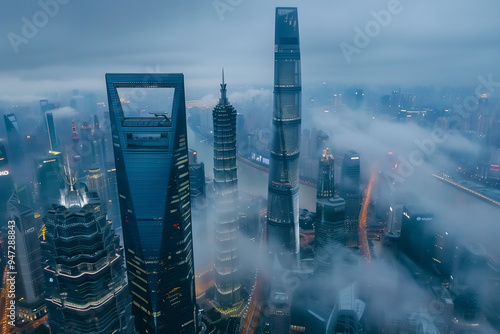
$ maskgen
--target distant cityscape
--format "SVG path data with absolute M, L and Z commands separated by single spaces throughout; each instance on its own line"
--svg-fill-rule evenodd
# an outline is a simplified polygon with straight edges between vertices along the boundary
M 186 101 L 185 78 L 182 73 L 102 73 L 107 92 L 74 89 L 66 95 L 16 104 L 0 100 L 4 126 L 0 126 L 0 268 L 2 275 L 0 299 L 1 333 L 138 333 L 142 334 L 187 333 L 263 334 L 412 333 L 500 333 L 500 250 L 497 244 L 500 212 L 500 101 L 486 85 L 464 89 L 424 87 L 385 89 L 366 86 L 333 87 L 324 82 L 308 87 L 302 83 L 301 53 L 306 43 L 300 43 L 299 12 L 295 7 L 276 7 L 274 19 L 274 85 L 247 99 L 238 99 L 239 87 L 231 86 L 231 71 L 221 69 L 218 97 Z

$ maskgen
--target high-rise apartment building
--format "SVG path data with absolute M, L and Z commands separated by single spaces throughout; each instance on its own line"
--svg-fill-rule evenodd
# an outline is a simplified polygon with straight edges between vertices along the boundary
M 141 333 L 197 333 L 191 215 L 187 137 L 184 86 L 183 74 L 106 74 L 107 93 L 114 150 L 118 193 L 130 291 L 132 295 L 136 329 Z M 163 113 L 156 109 L 147 114 L 130 113 L 123 105 L 128 101 L 122 94 L 133 88 L 142 88 L 147 95 L 161 97 L 173 90 L 170 109 Z M 155 103 L 157 108 L 164 107 L 162 103 Z
M 223 308 L 232 308 L 241 300 L 240 290 L 241 286 L 238 274 L 239 261 L 238 246 L 239 223 L 237 207 L 238 203 L 238 185 L 236 159 L 236 111 L 227 98 L 227 92 L 223 74 L 220 92 L 221 96 L 213 111 L 214 155 L 214 166 L 215 214 L 216 218 L 215 229 L 215 246 L 216 250 L 215 269 L 216 302 Z
M 276 8 L 275 34 L 274 93 L 274 106 L 272 122 L 273 139 L 272 139 L 269 180 L 267 229 L 268 249 L 273 254 L 277 254 L 284 266 L 291 267 L 297 264 L 299 252 L 299 153 L 301 118 L 301 76 L 298 15 L 297 8 Z

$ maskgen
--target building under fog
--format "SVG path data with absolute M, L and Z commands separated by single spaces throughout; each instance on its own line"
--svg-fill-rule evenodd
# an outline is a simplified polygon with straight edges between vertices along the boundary
M 25 171 L 24 158 L 24 150 L 18 121 L 14 113 L 10 113 L 4 115 L 5 126 L 7 135 L 8 143 L 8 155 L 10 159 L 11 166 L 14 167 L 21 177 L 20 171 Z
M 419 265 L 429 268 L 432 262 L 432 258 L 434 251 L 435 234 L 434 223 L 434 218 L 433 214 L 421 206 L 415 205 L 405 205 L 403 208 L 403 213 L 400 239 L 399 244 L 401 250 L 405 254 Z
M 7 226 L 7 203 L 12 194 L 15 189 L 13 180 L 11 174 L 11 169 L 4 145 L 0 143 L 0 220 L 0 226 Z
M 100 201 L 95 193 L 86 193 L 78 184 L 75 176 L 66 165 L 65 178 L 67 185 L 60 197 L 60 201 L 48 210 L 41 238 L 41 245 L 44 258 L 44 265 L 47 309 L 49 316 L 49 325 L 53 333 L 134 333 L 134 326 L 131 314 L 131 301 L 125 276 L 123 250 L 119 244 L 119 238 L 114 232 L 111 222 L 106 219 L 106 206 Z
M 339 194 L 345 201 L 346 208 L 345 211 L 345 245 L 348 247 L 357 247 L 359 242 L 358 241 L 359 215 L 361 206 L 360 189 L 360 157 L 358 153 L 352 150 L 345 153 L 342 167 Z
M 44 283 L 42 265 L 42 257 L 40 245 L 38 238 L 38 232 L 41 226 L 41 216 L 32 209 L 21 203 L 15 192 L 8 202 L 8 211 L 9 219 L 15 221 L 16 242 L 15 246 L 16 256 L 16 266 L 18 274 L 20 278 L 16 296 L 18 308 L 18 316 L 29 321 L 35 320 L 45 315 L 46 311 L 44 293 Z
M 191 202 L 193 209 L 202 209 L 206 207 L 206 189 L 205 170 L 204 162 L 198 163 L 197 158 L 197 151 L 189 149 L 189 164 L 190 186 Z
M 215 283 L 216 291 L 215 300 L 221 308 L 231 308 L 241 301 L 239 269 L 238 239 L 239 231 L 238 206 L 238 184 L 236 160 L 236 111 L 227 98 L 227 92 L 223 74 L 222 73 L 221 96 L 213 111 L 214 155 L 214 185 L 215 197 L 214 201 L 215 215 L 215 247 L 216 251 L 215 262 Z
M 132 296 L 136 328 L 140 333 L 158 334 L 163 333 L 196 333 L 197 329 L 191 215 L 191 210 L 184 84 L 184 76 L 180 74 L 106 74 L 106 81 L 116 169 L 116 176 L 130 292 Z M 168 105 L 170 101 L 154 100 L 155 112 L 149 114 L 141 113 L 139 109 L 129 110 L 123 107 L 121 94 L 131 88 L 141 88 L 160 98 L 172 91 L 171 110 Z
M 315 258 L 318 270 L 329 271 L 332 269 L 332 259 L 335 247 L 345 244 L 345 214 L 346 204 L 344 199 L 335 194 L 334 187 L 334 158 L 329 149 L 326 149 L 321 156 L 319 164 L 319 174 L 317 188 L 316 213 L 315 230 Z
M 36 187 L 39 198 L 43 208 L 47 209 L 51 207 L 53 203 L 58 202 L 60 198 L 60 192 L 64 187 L 64 181 L 61 172 L 60 164 L 62 163 L 62 154 L 56 152 L 52 152 L 44 156 L 35 159 L 36 176 L 37 180 Z
M 321 333 L 330 334 L 355 334 L 363 332 L 363 328 L 362 319 L 366 305 L 362 300 L 358 299 L 357 285 L 353 283 L 339 290 L 332 304 L 327 295 L 323 301 L 310 301 L 308 308 L 308 321 L 305 330 L 305 334 L 317 334 Z
M 286 267 L 297 265 L 299 254 L 299 154 L 301 119 L 301 76 L 298 13 L 297 8 L 276 8 L 275 37 L 274 106 L 272 124 L 273 136 L 272 140 L 269 179 L 267 231 L 268 248 L 271 254 L 277 254 Z

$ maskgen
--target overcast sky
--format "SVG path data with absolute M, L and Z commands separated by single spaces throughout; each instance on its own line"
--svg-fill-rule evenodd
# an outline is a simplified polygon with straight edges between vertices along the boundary
M 31 1 L 1 0 L 0 5 L 0 99 L 14 99 L 25 96 L 39 98 L 51 92 L 72 89 L 104 89 L 105 72 L 184 72 L 187 98 L 198 99 L 209 93 L 217 94 L 221 67 L 225 67 L 227 81 L 236 86 L 271 87 L 273 79 L 274 6 L 297 6 L 299 11 L 303 85 L 325 82 L 336 85 L 385 85 L 404 86 L 423 85 L 446 86 L 475 86 L 479 75 L 493 74 L 493 79 L 500 82 L 500 0 L 467 1 L 447 0 L 401 0 L 399 5 L 390 4 L 396 0 L 341 1 L 337 0 L 285 1 L 253 0 L 116 1 L 104 0 L 51 0 Z M 372 28 L 369 44 L 358 48 L 354 40 L 356 26 L 365 31 L 367 25 Z M 369 22 L 375 20 L 371 11 L 379 12 L 394 7 L 388 24 L 373 26 Z M 357 53 L 352 53 L 348 62 L 340 47 L 342 42 L 357 48 Z M 42 4 L 55 1 L 62 2 L 56 12 L 53 6 L 48 7 L 51 15 L 42 14 Z M 37 32 L 26 28 L 31 23 L 38 24 Z

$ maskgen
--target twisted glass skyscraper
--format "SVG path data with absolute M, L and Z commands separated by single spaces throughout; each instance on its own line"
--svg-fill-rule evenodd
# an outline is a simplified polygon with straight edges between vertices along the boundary
M 216 247 L 215 270 L 216 302 L 223 308 L 230 308 L 240 301 L 240 284 L 238 274 L 239 259 L 238 254 L 238 239 L 239 223 L 237 210 L 238 198 L 238 185 L 236 161 L 236 110 L 229 102 L 226 95 L 226 86 L 223 73 L 221 88 L 221 96 L 213 111 L 214 153 L 214 179 L 216 220 L 215 229 L 215 243 Z
M 107 74 L 106 78 L 121 216 L 129 284 L 133 300 L 133 310 L 137 330 L 141 333 L 197 333 L 196 314 L 190 195 L 184 84 L 183 74 Z M 123 106 L 142 101 L 146 97 L 157 97 L 148 101 L 151 113 L 145 114 L 143 106 L 130 112 Z M 172 107 L 164 113 L 158 112 L 166 106 L 161 99 L 173 89 Z M 128 99 L 118 94 L 124 89 L 133 89 L 134 95 Z M 140 93 L 140 98 L 132 99 Z
M 299 201 L 298 197 L 299 185 L 299 151 L 301 120 L 301 76 L 298 17 L 297 8 L 276 8 L 275 35 L 274 91 L 274 105 L 272 123 L 273 139 L 272 139 L 269 180 L 267 230 L 268 248 L 271 253 L 277 254 L 284 266 L 290 267 L 297 263 L 299 251 Z

